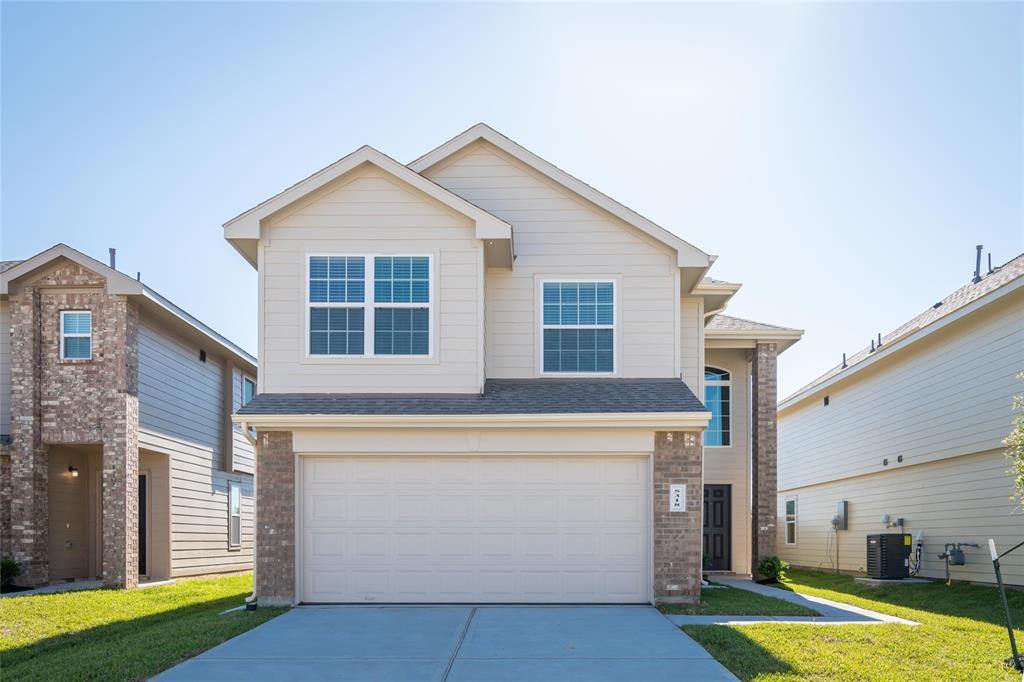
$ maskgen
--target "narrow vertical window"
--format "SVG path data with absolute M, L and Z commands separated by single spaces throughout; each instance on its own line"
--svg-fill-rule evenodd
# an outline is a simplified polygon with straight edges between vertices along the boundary
M 254 379 L 248 376 L 242 376 L 242 388 L 241 405 L 243 406 L 249 403 L 256 396 L 256 383 Z
M 704 445 L 712 447 L 727 447 L 731 445 L 731 377 L 728 372 L 714 367 L 705 367 L 705 406 L 712 416 L 704 436 Z
M 241 489 L 239 483 L 229 482 L 229 548 L 238 548 L 241 544 Z
M 542 372 L 547 373 L 614 373 L 615 335 L 614 282 L 542 282 Z
M 365 258 L 361 256 L 310 256 L 309 261 L 308 297 L 309 355 L 363 355 L 365 334 Z
M 791 545 L 796 544 L 797 507 L 797 499 L 787 499 L 785 505 L 786 505 L 785 514 L 785 540 L 786 544 Z
M 78 359 L 87 360 L 92 358 L 92 317 L 90 311 L 61 311 L 60 316 L 60 359 Z

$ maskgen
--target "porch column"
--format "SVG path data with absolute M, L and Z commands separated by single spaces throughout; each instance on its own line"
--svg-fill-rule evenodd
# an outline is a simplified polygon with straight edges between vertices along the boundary
M 762 558 L 776 554 L 777 482 L 777 344 L 758 342 L 751 358 L 752 390 L 752 450 L 751 454 L 752 494 L 752 534 L 751 573 L 757 577 L 757 566 Z
M 48 450 L 42 441 L 42 416 L 40 410 L 40 301 L 36 288 L 26 288 L 10 300 L 11 324 L 11 438 L 9 472 L 11 491 L 9 502 L 10 546 L 4 550 L 21 564 L 22 572 L 18 582 L 31 587 L 48 583 Z
M 257 439 L 255 481 L 256 493 L 255 592 L 261 605 L 290 604 L 296 599 L 295 590 L 296 579 L 295 554 L 296 545 L 295 532 L 296 511 L 295 506 L 295 458 L 291 431 L 275 432 L 259 432 Z
M 656 603 L 694 603 L 699 601 L 702 565 L 702 508 L 703 504 L 702 461 L 703 450 L 699 432 L 656 432 L 653 459 L 653 555 L 654 595 Z M 685 502 L 682 510 L 674 511 L 671 506 L 672 487 L 685 486 Z

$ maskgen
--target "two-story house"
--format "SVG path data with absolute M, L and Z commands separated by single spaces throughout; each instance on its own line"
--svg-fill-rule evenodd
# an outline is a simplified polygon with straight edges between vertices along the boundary
M 256 390 L 256 359 L 138 280 L 61 243 L 26 260 L 4 262 L 0 268 L 0 465 L 0 552 L 22 564 L 21 584 L 31 586 L 98 578 L 111 587 L 134 587 L 139 581 L 251 569 L 252 564 L 253 446 L 229 418 Z
M 774 553 L 776 359 L 802 332 L 721 315 L 739 285 L 706 278 L 715 258 L 535 155 L 481 123 L 406 166 L 365 146 L 226 223 L 223 234 L 259 272 L 259 395 L 234 416 L 240 427 L 257 431 L 256 591 L 261 603 L 392 602 L 646 603 L 695 600 L 699 594 L 703 552 L 713 569 L 749 574 L 758 557 Z

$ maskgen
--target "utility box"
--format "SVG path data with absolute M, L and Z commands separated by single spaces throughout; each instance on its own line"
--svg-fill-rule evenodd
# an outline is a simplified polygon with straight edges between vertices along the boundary
M 833 525 L 835 530 L 848 530 L 848 500 L 842 500 L 837 503 L 836 513 L 833 519 Z
M 868 577 L 878 579 L 897 580 L 909 577 L 909 559 L 912 548 L 911 534 L 895 533 L 867 535 L 867 560 L 866 564 Z

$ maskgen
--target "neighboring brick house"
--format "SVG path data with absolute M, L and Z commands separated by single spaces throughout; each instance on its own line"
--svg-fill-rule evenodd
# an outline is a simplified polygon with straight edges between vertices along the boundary
M 236 423 L 257 430 L 256 592 L 262 602 L 555 602 L 632 603 L 692 601 L 699 597 L 702 550 L 711 569 L 749 575 L 758 558 L 775 552 L 776 356 L 800 338 L 800 331 L 723 316 L 722 311 L 741 285 L 706 278 L 714 258 L 480 123 L 407 166 L 365 146 L 225 224 L 225 237 L 259 271 L 259 396 L 236 413 Z
M 228 417 L 255 393 L 256 359 L 137 280 L 62 244 L 23 261 L 4 261 L 0 275 L 0 433 L 4 442 L 0 452 L 0 553 L 22 563 L 21 584 L 32 586 L 79 579 L 101 579 L 111 587 L 134 587 L 142 579 L 158 579 L 252 568 L 253 448 Z

